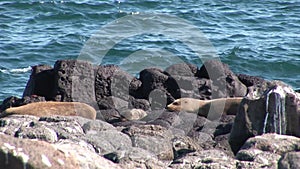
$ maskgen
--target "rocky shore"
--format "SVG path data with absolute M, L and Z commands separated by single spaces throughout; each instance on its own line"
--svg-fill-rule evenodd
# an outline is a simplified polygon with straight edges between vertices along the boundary
M 94 107 L 97 112 L 97 120 L 92 120 L 74 116 L 62 116 L 40 117 L 25 115 L 12 115 L 0 118 L 0 167 L 17 169 L 22 168 L 93 168 L 105 169 L 109 168 L 124 169 L 141 168 L 148 169 L 179 168 L 215 169 L 224 168 L 241 169 L 266 168 L 295 169 L 300 168 L 300 101 L 300 94 L 287 85 L 280 81 L 272 81 L 248 75 L 233 73 L 227 65 L 215 60 L 208 61 L 198 67 L 192 64 L 175 64 L 163 70 L 156 68 L 148 68 L 141 71 L 137 77 L 132 76 L 115 65 L 95 66 L 88 62 L 71 60 L 58 60 L 54 66 L 44 65 L 33 66 L 31 75 L 23 94 L 22 98 L 13 97 L 6 98 L 0 106 L 1 112 L 10 107 L 16 107 L 35 102 L 53 101 L 66 102 L 82 102 Z M 166 110 L 166 106 L 182 96 L 204 100 L 233 97 L 244 97 L 235 115 L 224 115 L 215 116 L 213 109 L 207 117 L 203 117 L 196 114 L 184 112 L 173 112 Z

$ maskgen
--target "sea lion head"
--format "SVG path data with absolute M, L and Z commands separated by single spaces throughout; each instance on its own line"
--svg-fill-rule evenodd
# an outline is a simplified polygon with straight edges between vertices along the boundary
M 178 99 L 173 102 L 167 106 L 167 109 L 170 111 L 183 111 L 195 113 L 198 112 L 199 106 L 199 101 L 197 99 L 189 98 L 181 98 L 179 99 Z

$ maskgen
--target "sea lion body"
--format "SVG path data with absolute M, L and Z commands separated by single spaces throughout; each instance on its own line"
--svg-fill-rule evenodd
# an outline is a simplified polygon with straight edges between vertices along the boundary
M 234 98 L 222 98 L 210 100 L 201 100 L 190 98 L 181 98 L 176 100 L 172 103 L 167 106 L 167 109 L 171 111 L 185 111 L 191 113 L 196 113 L 201 116 L 207 117 L 210 111 L 211 112 L 219 114 L 232 115 L 236 115 L 239 106 L 241 101 L 242 101 L 243 97 L 236 97 Z
M 48 101 L 50 102 L 38 102 L 32 103 L 18 107 L 14 107 L 6 109 L 6 110 L 0 115 L 5 116 L 12 114 L 27 115 L 32 115 L 40 117 L 43 116 L 51 116 L 55 115 L 68 116 L 79 116 L 90 119 L 96 119 L 96 110 L 92 107 L 84 103 L 76 102 L 54 102 Z

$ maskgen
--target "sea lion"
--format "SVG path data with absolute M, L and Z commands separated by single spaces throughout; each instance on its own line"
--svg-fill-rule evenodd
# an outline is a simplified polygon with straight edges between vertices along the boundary
M 90 119 L 96 119 L 96 110 L 92 107 L 84 103 L 76 102 L 54 102 L 50 101 L 48 102 L 38 102 L 32 103 L 25 105 L 22 106 L 9 108 L 2 112 L 0 116 L 2 117 L 13 114 L 28 115 L 32 115 L 40 117 L 43 116 L 51 116 L 55 115 L 68 116 L 79 116 Z
M 214 113 L 228 115 L 236 115 L 239 106 L 243 98 L 244 97 L 235 97 L 233 98 L 222 98 L 210 100 L 201 100 L 190 98 L 181 98 L 176 100 L 172 103 L 167 106 L 167 109 L 171 111 L 185 111 L 191 113 L 196 113 L 201 116 L 207 117 L 210 111 Z

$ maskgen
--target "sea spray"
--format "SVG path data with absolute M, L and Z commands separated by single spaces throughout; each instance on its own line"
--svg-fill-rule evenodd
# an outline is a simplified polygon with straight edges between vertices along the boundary
M 288 88 L 279 86 L 275 86 L 274 88 L 269 91 L 268 91 L 266 99 L 266 115 L 264 120 L 263 133 L 269 133 L 286 134 L 286 119 L 285 102 L 286 94 L 289 90 Z M 273 104 L 270 104 L 270 96 L 274 96 Z

